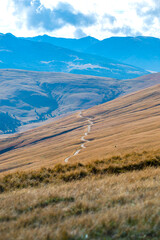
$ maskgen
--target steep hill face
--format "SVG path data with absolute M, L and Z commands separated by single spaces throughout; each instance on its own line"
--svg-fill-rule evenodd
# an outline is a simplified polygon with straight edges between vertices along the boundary
M 3 134 L 7 134 L 16 132 L 17 128 L 21 125 L 21 122 L 13 116 L 12 117 L 9 113 L 8 115 L 8 112 L 0 112 L 0 133 Z
M 56 72 L 60 72 L 80 74 L 88 75 L 101 76 L 120 79 L 124 79 L 133 78 L 147 74 L 147 71 L 137 67 L 135 67 L 112 60 L 107 59 L 103 57 L 96 56 L 84 53 L 77 52 L 64 48 L 59 47 L 48 43 L 31 41 L 24 39 L 16 37 L 10 34 L 2 35 L 1 33 L 0 38 L 0 69 L 4 69 L 8 68 L 13 69 L 20 69 L 38 71 Z
M 110 101 L 122 95 L 141 89 L 160 83 L 160 78 L 159 74 L 148 75 L 140 78 L 129 80 L 118 80 L 114 79 L 80 75 L 76 75 L 60 73 L 53 73 L 35 72 L 16 70 L 0 70 L 0 112 L 3 113 L 2 116 L 6 116 L 3 114 L 9 114 L 13 121 L 6 121 L 6 129 L 0 121 L 0 130 L 4 133 L 14 132 L 19 125 L 25 125 L 31 123 L 38 123 L 51 118 L 60 116 L 65 114 L 65 115 L 78 110 L 86 109 L 105 102 Z M 11 126 L 12 122 L 14 123 L 16 118 L 17 125 Z
M 147 70 L 160 72 L 160 39 L 151 37 L 111 37 L 97 43 L 89 47 L 87 50 L 88 53 L 97 54 L 97 55 L 105 57 L 110 58 L 126 63 L 133 65 L 138 66 Z
M 147 150 L 154 151 L 159 150 L 160 136 L 160 85 L 155 86 L 126 96 L 124 96 L 110 102 L 92 108 L 66 117 L 42 127 L 6 138 L 0 141 L 0 152 L 1 172 L 7 172 L 10 170 L 24 169 L 23 170 L 40 168 L 41 166 L 50 167 L 57 163 L 87 162 L 98 159 L 100 160 L 110 156 L 121 155 L 133 152 L 142 152 Z

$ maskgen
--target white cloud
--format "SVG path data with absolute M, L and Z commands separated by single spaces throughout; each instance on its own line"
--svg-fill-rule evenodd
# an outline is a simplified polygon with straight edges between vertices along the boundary
M 97 38 L 101 39 L 116 35 L 120 36 L 133 35 L 139 34 L 157 37 L 160 37 L 159 27 L 160 25 L 160 18 L 155 18 L 152 22 L 148 16 L 147 20 L 151 23 L 149 28 L 147 28 L 146 23 L 146 18 L 142 15 L 137 13 L 137 5 L 141 2 L 138 0 L 97 0 L 83 0 L 79 1 L 71 0 L 41 0 L 41 4 L 48 8 L 55 9 L 60 2 L 67 3 L 73 6 L 75 13 L 80 12 L 85 15 L 90 14 L 97 14 L 97 22 L 88 26 L 82 26 L 80 27 L 68 24 L 65 25 L 61 28 L 54 30 L 54 31 L 37 28 L 28 28 L 26 21 L 26 14 L 22 15 L 22 11 L 15 15 L 14 10 L 13 0 L 0 0 L 0 32 L 4 33 L 9 32 L 13 33 L 17 36 L 32 36 L 40 34 L 48 34 L 53 36 L 62 37 L 73 37 L 81 35 L 76 33 L 83 33 L 83 35 L 90 35 Z M 159 0 L 144 0 L 142 3 L 145 12 L 145 8 L 149 13 L 155 7 L 155 3 L 159 4 Z M 108 20 L 106 16 L 110 17 Z

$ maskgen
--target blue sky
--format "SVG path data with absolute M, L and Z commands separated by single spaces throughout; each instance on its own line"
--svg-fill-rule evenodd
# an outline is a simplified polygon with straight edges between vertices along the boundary
M 10 32 L 17 36 L 33 36 L 41 34 L 46 34 L 57 37 L 78 38 L 90 35 L 99 39 L 103 39 L 112 36 L 135 36 L 139 35 L 160 37 L 160 0 L 144 0 L 140 1 L 136 0 L 84 0 L 77 1 L 73 0 L 4 0 L 0 0 L 0 32 L 5 33 Z

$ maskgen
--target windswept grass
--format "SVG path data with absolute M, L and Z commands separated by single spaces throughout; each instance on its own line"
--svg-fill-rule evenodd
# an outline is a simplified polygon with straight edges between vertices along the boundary
M 23 208 L 24 207 L 18 208 L 20 207 L 16 208 L 16 212 L 18 212 L 20 214 L 30 212 L 34 210 L 39 208 L 40 209 L 47 207 L 51 205 L 52 205 L 52 206 L 62 202 L 68 203 L 70 202 L 74 202 L 74 198 L 70 197 L 66 198 L 55 196 L 49 196 L 49 198 L 43 200 L 37 203 L 38 204 L 31 205 L 27 207 Z
M 110 239 L 122 240 L 159 240 L 160 232 L 160 168 L 147 168 L 137 172 L 128 172 L 118 175 L 104 175 L 100 177 L 88 177 L 79 181 L 65 182 L 60 182 L 57 184 L 51 184 L 37 188 L 24 189 L 12 192 L 2 193 L 0 196 L 0 240 L 16 239 L 33 240 L 85 240 L 83 239 L 97 240 L 101 239 L 106 240 Z
M 30 187 L 36 187 L 53 183 L 58 183 L 62 181 L 65 182 L 70 182 L 79 180 L 83 179 L 87 177 L 108 175 L 113 174 L 120 174 L 135 171 L 139 171 L 145 169 L 149 167 L 154 167 L 156 168 L 160 166 L 160 155 L 157 155 L 157 152 L 150 152 L 144 151 L 141 153 L 135 153 L 135 152 L 122 156 L 114 156 L 110 158 L 106 159 L 93 161 L 89 163 L 85 164 L 78 163 L 74 164 L 69 164 L 65 165 L 59 164 L 52 168 L 43 168 L 38 171 L 22 172 L 18 172 L 13 174 L 9 174 L 0 179 L 0 191 L 1 193 L 6 191 L 25 188 Z

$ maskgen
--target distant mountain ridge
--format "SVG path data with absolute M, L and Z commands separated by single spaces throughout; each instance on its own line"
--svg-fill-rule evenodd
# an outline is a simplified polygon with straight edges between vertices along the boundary
M 114 37 L 108 38 L 98 42 L 98 43 L 92 45 L 85 50 L 85 52 L 109 58 L 114 59 L 121 62 L 133 65 L 138 66 L 149 71 L 154 71 L 159 72 L 160 70 L 160 39 L 152 37 L 146 37 L 141 36 L 137 37 Z
M 78 39 L 70 38 L 59 38 L 53 37 L 46 35 L 41 35 L 34 37 L 22 38 L 25 39 L 37 42 L 43 42 L 50 43 L 57 46 L 70 49 L 71 50 L 83 52 L 84 51 L 92 45 L 97 44 L 95 43 L 101 42 L 98 39 L 91 37 L 90 36 Z
M 58 38 L 52 37 L 45 35 L 36 37 L 26 38 L 33 41 L 42 42 L 46 42 L 62 47 L 68 48 L 68 49 L 96 55 L 104 57 L 109 59 L 113 59 L 121 62 L 142 68 L 149 71 L 158 72 L 160 71 L 160 39 L 158 38 L 142 36 L 132 37 L 115 37 L 107 38 L 103 40 L 99 40 L 88 36 L 80 39 L 72 39 Z
M 56 46 L 50 43 L 42 42 L 37 42 L 15 37 L 11 34 L 0 34 L 0 69 L 7 69 L 5 68 L 14 69 L 21 69 L 34 71 L 57 72 L 61 72 L 79 74 L 107 77 L 119 79 L 126 79 L 133 78 L 147 74 L 148 72 L 140 68 L 120 63 L 120 62 L 93 55 L 87 53 L 77 52 L 69 49 Z

